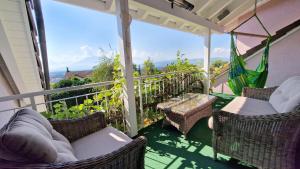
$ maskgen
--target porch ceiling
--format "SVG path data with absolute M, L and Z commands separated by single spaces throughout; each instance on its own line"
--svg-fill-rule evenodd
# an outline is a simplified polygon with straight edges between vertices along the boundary
M 135 19 L 154 24 L 198 35 L 203 35 L 207 32 L 205 28 L 211 28 L 213 33 L 221 33 L 229 30 L 239 22 L 239 17 L 252 10 L 254 7 L 255 0 L 184 0 L 195 6 L 191 11 L 175 6 L 171 9 L 171 3 L 167 0 L 129 0 L 130 13 L 133 19 Z M 87 8 L 108 13 L 115 14 L 115 0 L 55 0 L 62 2 Z M 258 0 L 258 7 L 272 0 Z M 179 1 L 184 1 L 182 0 L 176 0 Z

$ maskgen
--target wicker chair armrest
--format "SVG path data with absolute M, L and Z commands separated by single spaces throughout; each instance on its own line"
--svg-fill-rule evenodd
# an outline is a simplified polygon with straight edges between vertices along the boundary
M 265 88 L 249 88 L 247 87 L 243 88 L 243 91 L 242 96 L 246 97 L 251 98 L 262 100 L 264 100 L 268 101 L 271 95 L 275 90 L 277 87 L 276 85 L 275 87 Z
M 66 169 L 64 168 L 73 169 L 77 169 L 104 168 L 129 168 L 131 169 L 144 168 L 144 161 L 145 151 L 147 142 L 146 137 L 140 136 L 128 144 L 121 148 L 111 153 L 105 155 L 78 161 L 72 162 L 63 163 L 45 164 L 14 164 L 4 163 L 4 164 L 0 162 L 1 167 L 7 168 L 22 169 L 28 168 L 35 169 L 39 168 L 50 169 Z
M 52 125 L 54 129 L 63 135 L 71 142 L 90 134 L 100 130 L 101 129 L 106 127 L 106 125 L 104 113 L 100 112 L 96 112 L 96 113 L 80 118 L 76 119 L 54 120 L 49 120 Z
M 255 135 L 260 137 L 261 135 L 273 137 L 274 136 L 292 135 L 296 127 L 300 127 L 299 122 L 300 124 L 300 110 L 298 107 L 297 110 L 287 113 L 264 115 L 248 116 L 235 114 L 223 111 L 217 111 L 213 112 L 213 128 L 216 135 L 221 135 L 227 133 L 242 133 L 248 136 Z

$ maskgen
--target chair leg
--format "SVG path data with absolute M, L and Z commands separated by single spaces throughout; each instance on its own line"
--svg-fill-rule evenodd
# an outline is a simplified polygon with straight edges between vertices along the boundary
M 214 149 L 213 151 L 213 159 L 216 160 L 217 160 L 217 153 Z

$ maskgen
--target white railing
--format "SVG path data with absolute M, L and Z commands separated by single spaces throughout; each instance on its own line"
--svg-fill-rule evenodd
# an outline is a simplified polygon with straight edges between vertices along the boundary
M 31 108 L 38 111 L 51 118 L 73 118 L 76 113 L 84 113 L 98 111 L 105 111 L 109 123 L 118 128 L 126 132 L 126 126 L 124 116 L 124 109 L 123 104 L 120 106 L 114 107 L 111 98 L 116 91 L 112 90 L 112 87 L 117 81 L 109 81 L 107 82 L 95 83 L 78 86 L 69 87 L 22 94 L 9 96 L 0 97 L 0 106 L 9 102 L 13 102 L 9 108 L 0 108 L 0 112 L 11 111 L 15 112 L 23 108 Z M 157 103 L 185 92 L 189 92 L 193 90 L 195 82 L 200 80 L 203 77 L 201 72 L 187 73 L 188 72 L 182 73 L 175 72 L 171 73 L 146 76 L 142 76 L 134 78 L 135 82 L 135 89 L 138 123 L 140 128 L 144 127 L 144 124 L 158 120 L 161 116 L 158 112 L 157 114 L 155 107 Z M 116 100 L 122 102 L 122 98 L 121 97 Z

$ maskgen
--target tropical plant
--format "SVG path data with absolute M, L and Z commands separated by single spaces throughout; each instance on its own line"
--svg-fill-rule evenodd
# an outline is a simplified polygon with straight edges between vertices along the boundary
M 166 66 L 164 70 L 166 71 L 164 72 L 180 72 L 191 71 L 195 71 L 199 70 L 197 66 L 193 64 L 190 63 L 188 59 L 184 57 L 184 54 L 180 53 L 182 52 L 178 50 L 176 56 L 176 62 L 171 63 L 171 64 Z
M 94 82 L 98 82 L 109 81 L 113 80 L 113 75 L 114 63 L 114 59 L 109 57 L 104 56 L 100 59 L 100 63 L 96 66 L 93 68 L 92 79 Z
M 159 72 L 159 71 L 155 66 L 155 65 L 149 57 L 147 60 L 145 60 L 143 64 L 142 75 L 149 75 L 158 74 Z

